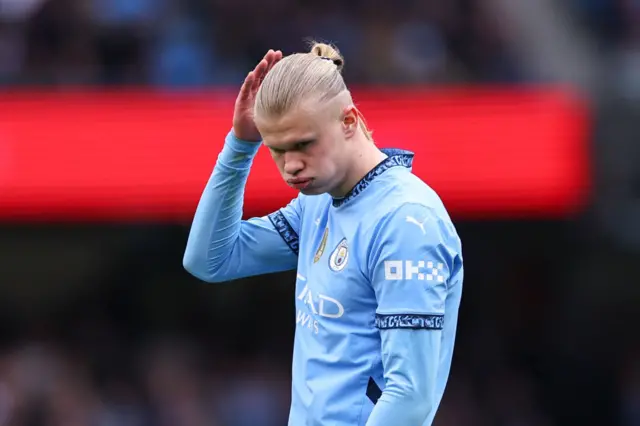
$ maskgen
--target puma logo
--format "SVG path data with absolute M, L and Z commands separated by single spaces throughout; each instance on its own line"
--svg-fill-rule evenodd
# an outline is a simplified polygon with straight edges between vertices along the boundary
M 424 225 L 428 219 L 428 218 L 425 219 L 421 222 L 419 221 L 415 218 L 411 216 L 407 216 L 406 218 L 406 222 L 414 224 L 420 228 L 422 232 L 422 233 L 426 235 L 426 231 L 424 227 Z

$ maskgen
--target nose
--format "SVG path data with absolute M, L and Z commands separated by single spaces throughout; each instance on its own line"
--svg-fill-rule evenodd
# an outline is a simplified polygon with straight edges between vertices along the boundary
M 303 170 L 304 165 L 300 158 L 295 153 L 291 152 L 287 152 L 284 156 L 284 172 L 289 175 L 296 176 L 299 172 Z

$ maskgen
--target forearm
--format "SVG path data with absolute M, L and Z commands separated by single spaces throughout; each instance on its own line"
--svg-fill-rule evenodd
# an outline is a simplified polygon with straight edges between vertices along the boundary
M 395 426 L 422 426 L 426 420 L 435 408 L 436 394 L 436 384 L 438 368 L 441 332 L 437 331 L 409 330 L 401 330 L 396 329 L 382 331 L 382 344 L 386 386 L 371 414 L 366 426 L 385 426 L 391 424 Z
M 206 281 L 211 281 L 216 272 L 231 253 L 240 233 L 245 185 L 248 177 L 251 165 L 259 144 L 239 141 L 231 132 L 226 137 L 223 149 L 219 155 L 213 172 L 204 190 L 195 213 L 188 240 L 183 262 L 186 269 L 195 276 Z

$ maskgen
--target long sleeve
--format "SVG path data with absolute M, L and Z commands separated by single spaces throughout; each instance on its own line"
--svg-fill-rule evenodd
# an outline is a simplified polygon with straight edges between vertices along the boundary
M 367 426 L 423 426 L 428 419 L 433 417 L 439 403 L 442 391 L 439 385 L 442 354 L 442 344 L 446 302 L 451 276 L 458 254 L 448 243 L 446 227 L 428 207 L 417 204 L 405 204 L 379 223 L 369 253 L 370 257 L 369 266 L 371 282 L 376 295 L 377 305 L 375 322 L 381 337 L 381 354 L 384 373 L 385 386 L 367 422 Z
M 184 256 L 183 264 L 186 270 L 199 279 L 209 282 L 221 282 L 249 276 L 294 269 L 297 262 L 297 249 L 300 220 L 301 203 L 299 198 L 294 199 L 288 206 L 266 217 L 254 218 L 246 221 L 242 220 L 244 194 L 245 186 L 253 160 L 260 144 L 241 141 L 230 132 L 226 137 L 224 146 L 218 158 L 212 174 L 204 190 L 195 213 Z
M 442 334 L 441 330 L 432 330 L 425 332 L 421 330 L 400 329 L 381 330 L 382 346 L 386 386 L 375 406 L 368 421 L 366 426 L 382 426 L 386 425 L 403 426 L 422 426 L 435 407 L 436 386 L 437 382 L 440 349 Z

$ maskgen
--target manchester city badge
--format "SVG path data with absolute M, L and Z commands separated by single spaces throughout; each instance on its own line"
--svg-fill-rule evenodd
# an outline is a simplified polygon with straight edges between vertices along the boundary
M 329 260 L 329 265 L 332 270 L 337 272 L 342 271 L 346 267 L 348 260 L 349 254 L 348 250 L 348 246 L 346 238 L 343 238 L 332 253 Z

